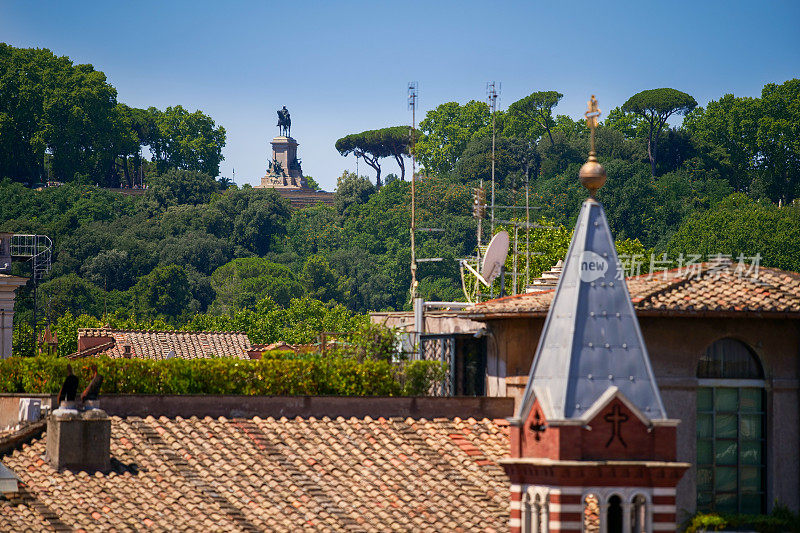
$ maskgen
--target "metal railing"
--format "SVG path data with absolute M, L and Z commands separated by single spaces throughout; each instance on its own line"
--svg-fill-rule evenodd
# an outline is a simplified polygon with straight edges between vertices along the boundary
M 32 271 L 34 280 L 40 280 L 51 270 L 52 256 L 52 241 L 48 236 L 44 235 L 20 234 L 15 234 L 11 237 L 10 250 L 12 258 L 29 259 L 32 263 Z
M 434 396 L 453 396 L 455 388 L 454 383 L 455 374 L 454 369 L 456 344 L 456 340 L 455 336 L 446 334 L 421 334 L 419 340 L 419 359 L 423 360 L 438 361 L 447 364 L 446 374 L 444 380 L 433 385 L 430 392 Z

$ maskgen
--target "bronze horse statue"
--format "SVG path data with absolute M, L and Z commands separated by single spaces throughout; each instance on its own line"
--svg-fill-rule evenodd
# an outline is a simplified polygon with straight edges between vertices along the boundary
M 290 136 L 291 122 L 290 115 L 286 107 L 284 105 L 282 109 L 277 111 L 278 119 L 278 125 L 281 135 Z

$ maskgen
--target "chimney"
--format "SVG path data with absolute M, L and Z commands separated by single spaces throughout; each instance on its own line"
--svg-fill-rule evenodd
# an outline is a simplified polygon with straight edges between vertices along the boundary
M 127 344 L 126 343 L 123 347 L 123 357 L 127 359 L 129 359 L 132 357 L 132 353 L 131 346 Z
M 107 414 L 99 409 L 91 409 L 81 412 L 73 408 L 58 408 L 48 417 L 47 430 L 46 456 L 51 465 L 58 470 L 66 469 L 93 472 L 97 471 L 108 472 L 110 468 L 110 451 L 111 421 Z
M 114 337 L 112 335 L 110 330 L 105 328 L 99 329 L 91 328 L 82 328 L 78 330 L 78 353 L 82 353 L 86 350 L 114 341 Z

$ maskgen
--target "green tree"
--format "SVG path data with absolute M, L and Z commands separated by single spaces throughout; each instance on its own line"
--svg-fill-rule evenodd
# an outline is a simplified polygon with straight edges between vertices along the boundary
M 358 176 L 354 173 L 344 171 L 337 181 L 337 187 L 334 196 L 334 205 L 338 214 L 343 215 L 348 208 L 353 205 L 358 205 L 366 203 L 371 195 L 375 192 L 375 188 L 366 177 Z
M 552 116 L 553 109 L 564 95 L 556 91 L 539 91 L 531 94 L 511 104 L 508 109 L 505 127 L 507 134 L 521 136 L 535 140 L 547 133 L 550 143 L 554 144 L 553 136 L 551 131 L 555 123 Z
M 112 249 L 102 251 L 85 263 L 81 270 L 86 279 L 98 286 L 102 287 L 106 290 L 116 289 L 117 290 L 127 290 L 133 283 L 133 274 L 128 253 L 123 250 Z
M 662 88 L 642 91 L 629 98 L 622 106 L 623 111 L 632 113 L 642 118 L 648 126 L 647 146 L 651 167 L 651 175 L 655 176 L 658 157 L 658 144 L 661 133 L 668 118 L 674 114 L 685 114 L 693 110 L 697 105 L 696 100 L 686 93 L 670 88 Z
M 279 305 L 287 305 L 291 299 L 301 296 L 303 292 L 303 288 L 296 278 L 294 274 L 288 267 L 260 258 L 238 258 L 216 269 L 211 276 L 211 284 L 216 296 L 211 309 L 217 313 L 229 313 L 236 309 L 254 309 L 257 303 L 265 297 L 269 297 Z
M 306 181 L 307 185 L 311 190 L 318 191 L 322 190 L 320 186 L 315 179 L 311 176 L 307 175 L 303 176 Z
M 154 176 L 148 179 L 149 188 L 146 195 L 151 198 L 161 207 L 185 204 L 199 204 L 208 202 L 214 193 L 218 191 L 217 183 L 211 175 L 201 172 L 185 170 L 178 170 L 172 169 L 163 174 Z
M 300 273 L 300 281 L 304 285 L 307 295 L 323 302 L 342 302 L 347 300 L 347 295 L 345 290 L 343 289 L 344 285 L 340 277 L 331 267 L 329 262 L 324 256 L 318 255 L 312 255 L 307 258 Z
M 794 271 L 800 271 L 800 208 L 795 205 L 779 207 L 767 201 L 757 202 L 738 192 L 718 203 L 708 211 L 696 212 L 689 216 L 669 241 L 666 250 L 671 256 L 698 254 L 705 258 L 718 254 L 727 254 L 736 259 L 741 254 L 748 259 L 760 255 L 760 266 L 769 266 Z
M 144 317 L 156 317 L 161 316 L 174 319 L 186 312 L 191 298 L 191 292 L 186 272 L 182 266 L 172 264 L 155 268 L 148 274 L 142 277 L 130 290 L 137 314 Z
M 491 127 L 491 120 L 489 108 L 486 103 L 472 100 L 462 106 L 456 102 L 443 103 L 427 113 L 425 118 L 420 123 L 421 136 L 415 145 L 416 156 L 424 167 L 426 172 L 438 175 L 445 174 L 454 170 L 456 163 L 470 141 L 476 136 L 482 136 L 489 132 Z
M 149 144 L 158 168 L 163 173 L 168 167 L 205 173 L 215 177 L 219 174 L 219 164 L 223 160 L 222 149 L 225 145 L 226 133 L 222 126 L 216 126 L 212 118 L 198 110 L 191 113 L 179 105 L 168 108 L 162 112 L 152 107 L 148 110 L 157 129 L 151 137 Z
M 376 188 L 381 188 L 381 168 L 379 160 L 386 157 L 394 157 L 401 170 L 401 181 L 405 176 L 404 158 L 410 155 L 410 144 L 413 140 L 409 128 L 405 126 L 398 126 L 366 131 L 356 134 L 352 134 L 339 139 L 336 143 L 336 149 L 344 156 L 354 153 L 356 157 L 360 157 L 377 172 L 376 181 Z

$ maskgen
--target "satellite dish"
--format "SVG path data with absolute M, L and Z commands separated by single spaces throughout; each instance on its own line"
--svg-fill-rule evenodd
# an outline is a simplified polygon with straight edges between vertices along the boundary
M 501 231 L 494 235 L 488 246 L 484 256 L 481 275 L 484 279 L 487 286 L 500 274 L 501 268 L 505 263 L 509 248 L 510 241 L 509 234 L 505 231 Z
M 486 286 L 489 287 L 494 279 L 499 275 L 508 253 L 510 240 L 507 231 L 500 231 L 492 238 L 484 256 L 482 271 L 479 272 L 469 265 L 466 260 L 461 260 L 462 267 L 472 273 L 481 282 Z M 463 269 L 462 271 L 462 284 L 463 282 Z

